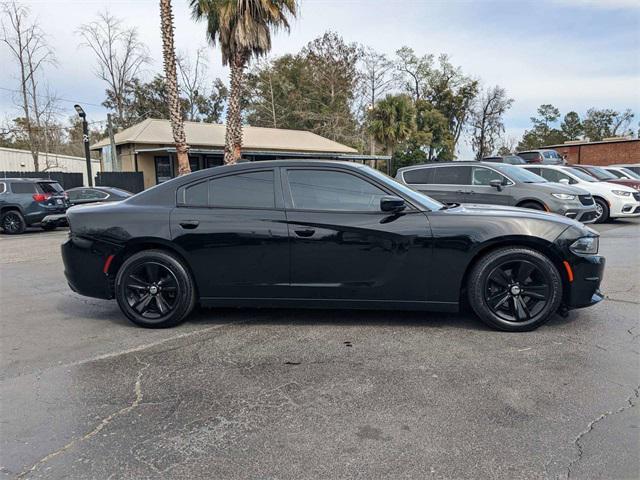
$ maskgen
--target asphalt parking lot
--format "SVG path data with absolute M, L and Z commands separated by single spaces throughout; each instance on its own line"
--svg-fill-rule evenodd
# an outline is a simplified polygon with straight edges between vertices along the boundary
M 125 321 L 114 302 L 83 298 L 71 292 L 64 281 L 59 249 L 67 231 L 31 232 L 18 237 L 0 236 L 0 290 L 2 331 L 0 440 L 1 472 L 5 478 L 133 478 L 264 478 L 283 479 L 326 478 L 638 478 L 640 474 L 640 377 L 640 219 L 595 227 L 602 232 L 601 251 L 608 259 L 603 288 L 608 300 L 592 308 L 573 312 L 566 318 L 557 317 L 535 332 L 520 334 L 492 332 L 469 315 L 301 310 L 201 310 L 187 323 L 173 330 L 142 330 Z

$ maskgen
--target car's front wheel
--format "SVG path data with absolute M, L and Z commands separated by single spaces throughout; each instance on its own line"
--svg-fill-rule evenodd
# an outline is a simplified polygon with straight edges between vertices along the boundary
M 0 224 L 5 234 L 20 234 L 24 232 L 26 228 L 26 222 L 24 218 L 20 212 L 16 210 L 10 210 L 3 214 L 0 220 Z
M 607 202 L 603 199 L 599 198 L 595 198 L 595 203 L 597 216 L 593 223 L 603 223 L 609 220 L 610 210 Z
M 150 250 L 137 253 L 126 259 L 118 271 L 115 284 L 115 293 L 118 304 L 125 315 L 135 324 L 149 328 L 164 328 L 174 326 L 185 320 L 195 305 L 195 290 L 192 278 L 182 261 L 170 253 L 160 250 Z
M 518 248 L 506 247 L 488 253 L 475 264 L 468 278 L 467 286 L 469 302 L 472 308 L 482 321 L 495 328 L 507 331 L 525 331 L 532 330 L 547 322 L 558 309 L 562 299 L 562 281 L 557 268 L 546 256 L 539 252 L 528 248 Z

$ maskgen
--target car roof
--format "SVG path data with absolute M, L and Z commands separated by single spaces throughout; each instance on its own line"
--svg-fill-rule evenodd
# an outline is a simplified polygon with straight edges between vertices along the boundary
M 427 167 L 450 166 L 481 165 L 497 169 L 513 167 L 514 165 L 491 162 L 487 162 L 472 160 L 457 160 L 459 161 L 441 162 L 436 162 L 419 164 L 400 168 L 397 172 L 399 173 L 410 170 L 423 168 Z
M 54 183 L 60 183 L 56 180 L 43 178 L 0 178 L 0 181 L 8 181 L 15 182 L 32 183 L 47 182 Z

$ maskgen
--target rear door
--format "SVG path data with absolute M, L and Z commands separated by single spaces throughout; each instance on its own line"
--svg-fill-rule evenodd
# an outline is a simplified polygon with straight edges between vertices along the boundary
M 337 168 L 308 167 L 298 168 L 283 168 L 284 189 L 291 248 L 291 297 L 300 299 L 358 301 L 424 301 L 427 297 L 427 277 L 431 261 L 430 230 L 427 215 L 410 206 L 401 213 L 381 212 L 380 198 L 393 193 L 367 176 Z
M 207 178 L 180 188 L 177 193 L 177 206 L 171 213 L 171 229 L 173 240 L 184 252 L 193 270 L 201 297 L 221 299 L 230 298 L 275 298 L 285 296 L 289 282 L 289 242 L 278 169 L 263 169 Z
M 444 203 L 471 203 L 475 202 L 471 181 L 471 166 L 467 165 L 447 165 L 445 166 L 439 166 L 434 168 L 434 172 L 433 183 L 438 193 L 433 197 Z

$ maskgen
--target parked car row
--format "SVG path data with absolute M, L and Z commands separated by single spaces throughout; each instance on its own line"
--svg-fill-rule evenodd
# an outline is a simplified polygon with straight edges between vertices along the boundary
M 556 213 L 586 223 L 601 223 L 613 218 L 640 216 L 640 181 L 629 179 L 620 179 L 597 167 L 573 166 L 542 164 L 509 165 L 504 163 L 484 162 L 451 162 L 411 166 L 399 169 L 396 178 L 403 183 L 443 203 L 471 203 L 515 206 Z
M 5 234 L 22 234 L 28 226 L 38 226 L 45 230 L 51 230 L 57 227 L 67 225 L 66 211 L 70 206 L 91 203 L 120 201 L 131 196 L 130 192 L 111 187 L 83 187 L 73 188 L 65 191 L 58 182 L 45 179 L 21 178 L 5 178 L 0 180 L 0 227 Z

